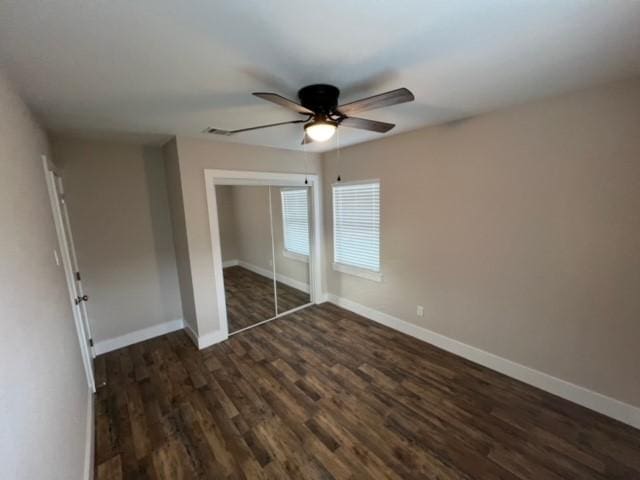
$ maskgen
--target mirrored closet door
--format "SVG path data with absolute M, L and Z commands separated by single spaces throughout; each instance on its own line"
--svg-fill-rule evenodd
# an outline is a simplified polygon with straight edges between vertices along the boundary
M 252 186 L 220 185 L 216 188 L 216 195 L 223 267 L 223 273 L 229 332 L 233 333 L 276 316 L 275 295 L 275 285 L 273 281 L 273 257 L 268 186 Z
M 309 262 L 310 254 L 309 205 L 309 188 L 301 187 L 271 187 L 271 203 L 274 238 L 274 262 L 276 282 L 276 301 L 278 313 L 286 312 L 310 303 L 310 281 Z
M 216 185 L 216 198 L 223 268 L 223 274 L 229 334 L 236 333 L 306 305 L 310 303 L 310 277 L 309 270 L 310 248 L 310 211 L 309 188 L 302 186 L 254 185 Z

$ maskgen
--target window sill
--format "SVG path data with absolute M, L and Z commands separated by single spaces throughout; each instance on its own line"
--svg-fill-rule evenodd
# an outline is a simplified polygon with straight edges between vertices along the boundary
M 285 249 L 283 249 L 282 253 L 284 257 L 301 262 L 305 263 L 309 263 L 309 258 L 308 256 L 297 253 L 291 252 Z
M 378 282 L 382 282 L 382 273 L 351 266 L 346 265 L 334 262 L 332 266 L 334 271 L 336 271 Z

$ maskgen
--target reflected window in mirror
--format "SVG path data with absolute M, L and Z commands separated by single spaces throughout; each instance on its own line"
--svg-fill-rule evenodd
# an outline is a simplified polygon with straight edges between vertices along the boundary
M 284 250 L 283 254 L 287 257 L 306 262 L 308 262 L 309 252 L 309 235 L 308 194 L 307 189 L 281 189 L 282 216 L 284 245 Z

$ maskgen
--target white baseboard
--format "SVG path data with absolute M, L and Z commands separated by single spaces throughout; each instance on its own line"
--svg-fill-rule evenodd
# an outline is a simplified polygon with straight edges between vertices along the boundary
M 208 347 L 226 340 L 228 339 L 228 335 L 220 330 L 208 333 L 203 335 L 199 335 L 194 331 L 190 325 L 185 322 L 184 329 L 187 334 L 200 351 L 201 350 Z
M 224 270 L 225 267 L 226 268 L 239 265 L 239 260 L 235 259 L 233 259 L 231 260 L 223 261 L 222 265 Z
M 88 395 L 85 443 L 84 478 L 86 480 L 93 480 L 94 476 L 95 430 L 95 415 L 94 396 L 93 392 L 89 388 Z
M 182 329 L 184 321 L 181 318 L 171 321 L 155 325 L 120 336 L 110 339 L 99 341 L 95 343 L 95 354 L 98 355 L 112 351 L 162 335 Z
M 331 294 L 326 294 L 326 298 L 330 302 L 390 328 L 414 337 L 474 362 L 583 406 L 637 428 L 640 428 L 640 408 L 631 405 L 533 369 L 461 342 L 408 322 L 341 297 Z
M 307 293 L 310 291 L 309 284 L 305 283 L 284 275 L 280 274 L 276 274 L 276 280 L 282 283 L 291 287 Z M 264 276 L 268 278 L 273 279 L 273 272 L 270 270 L 239 260 L 238 265 L 260 275 Z
M 226 340 L 227 340 L 229 335 L 219 330 L 218 331 L 210 332 L 206 334 L 199 336 L 198 341 L 198 348 L 203 349 Z
M 316 304 L 320 304 L 326 302 L 330 302 L 336 304 L 338 304 L 336 302 L 332 302 L 330 298 L 338 298 L 338 297 L 332 294 L 326 293 L 328 292 L 323 292 L 319 297 L 317 301 L 316 300 Z
M 184 325 L 184 330 L 185 332 L 196 346 L 198 347 L 198 335 L 196 331 L 192 328 L 190 324 L 188 324 L 185 320 Z

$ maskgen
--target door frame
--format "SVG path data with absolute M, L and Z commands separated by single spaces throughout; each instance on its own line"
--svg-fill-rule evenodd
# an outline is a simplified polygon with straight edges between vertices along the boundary
M 64 221 L 64 217 L 59 203 L 60 199 L 58 193 L 56 175 L 46 155 L 42 155 L 43 166 L 52 214 L 57 235 L 61 260 L 63 265 L 70 303 L 80 346 L 81 355 L 89 388 L 92 392 L 96 392 L 92 354 L 88 342 L 90 336 L 86 329 L 83 321 L 80 303 L 76 303 L 77 297 L 77 291 L 75 281 L 75 273 L 70 253 L 71 246 L 65 230 Z
M 229 335 L 225 293 L 224 289 L 223 266 L 219 225 L 219 219 L 215 187 L 217 185 L 288 186 L 305 186 L 311 189 L 311 238 L 309 266 L 310 286 L 309 284 L 310 303 L 320 303 L 324 300 L 322 290 L 323 243 L 322 188 L 319 175 L 313 174 L 286 173 L 211 169 L 204 169 L 204 176 L 208 210 L 214 274 L 221 340 L 227 339 Z

